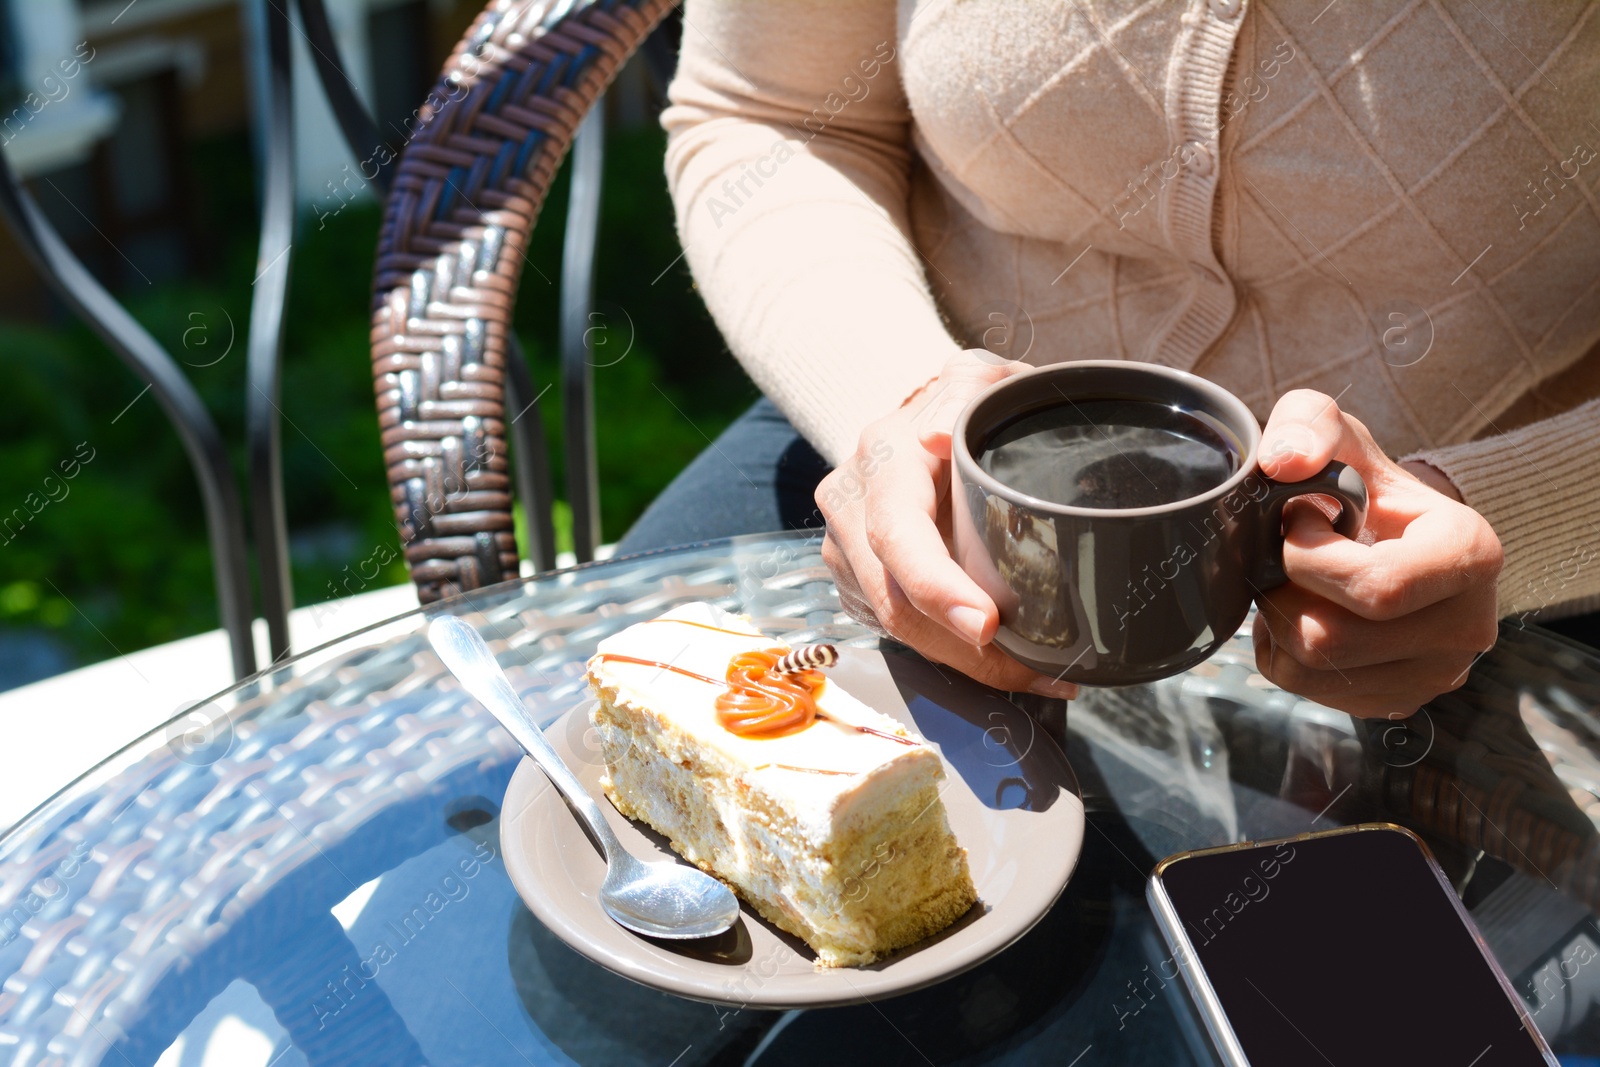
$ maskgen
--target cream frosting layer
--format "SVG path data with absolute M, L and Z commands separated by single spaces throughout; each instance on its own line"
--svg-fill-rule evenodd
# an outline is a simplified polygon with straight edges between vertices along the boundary
M 760 634 L 747 619 L 702 602 L 679 607 L 655 620 L 636 624 L 602 641 L 589 664 L 590 675 L 602 686 L 615 689 L 620 700 L 646 708 L 689 738 L 702 750 L 702 755 L 713 753 L 743 777 L 757 776 L 763 789 L 821 815 L 858 790 L 861 778 L 899 761 L 938 760 L 928 743 L 896 721 L 872 709 L 829 680 L 817 695 L 816 703 L 823 716 L 801 731 L 774 737 L 744 737 L 731 732 L 717 720 L 716 699 L 725 690 L 661 667 L 605 659 L 606 652 L 665 663 L 709 678 L 724 679 L 730 658 L 741 652 L 779 647 L 783 644 Z M 707 625 L 740 632 L 722 633 L 702 627 Z M 666 620 L 680 620 L 701 625 L 680 625 Z M 858 731 L 860 725 L 880 733 Z

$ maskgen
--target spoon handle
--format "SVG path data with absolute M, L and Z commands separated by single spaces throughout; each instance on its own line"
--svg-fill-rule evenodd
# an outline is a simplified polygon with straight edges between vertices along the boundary
M 556 753 L 524 705 L 481 636 L 471 625 L 454 616 L 440 616 L 429 623 L 428 638 L 437 654 L 470 695 L 482 703 L 540 767 L 580 817 L 608 860 L 624 851 L 594 800 Z

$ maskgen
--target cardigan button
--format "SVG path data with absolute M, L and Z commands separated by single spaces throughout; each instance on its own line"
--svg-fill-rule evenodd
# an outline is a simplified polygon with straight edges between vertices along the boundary
M 1239 17 L 1242 10 L 1243 0 L 1208 0 L 1208 5 L 1212 13 L 1220 19 L 1231 21 Z
M 1187 143 L 1187 163 L 1195 175 L 1201 177 L 1209 177 L 1213 170 L 1213 164 L 1212 155 L 1204 143 L 1197 141 Z

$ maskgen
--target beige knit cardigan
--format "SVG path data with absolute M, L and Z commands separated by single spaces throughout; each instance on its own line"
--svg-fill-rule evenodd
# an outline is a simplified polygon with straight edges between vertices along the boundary
M 1499 587 L 1501 613 L 1536 619 L 1600 604 L 1600 94 L 1600 22 L 1593 3 L 1373 0 L 687 0 L 681 65 L 663 121 L 670 135 L 667 170 L 689 266 L 730 347 L 759 385 L 831 462 L 848 456 L 865 424 L 893 409 L 961 348 L 981 346 L 1037 364 L 1077 358 L 1133 358 L 1198 372 L 1239 394 L 1263 420 L 1286 389 L 1318 388 L 1366 424 L 1390 454 L 1433 463 L 1492 524 L 1508 552 Z

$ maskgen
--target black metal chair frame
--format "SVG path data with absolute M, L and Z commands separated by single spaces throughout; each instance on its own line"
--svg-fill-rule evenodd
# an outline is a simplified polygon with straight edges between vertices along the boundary
M 257 559 L 261 612 L 267 623 L 270 660 L 276 663 L 290 654 L 288 617 L 293 601 L 282 483 L 279 403 L 284 325 L 295 228 L 293 86 L 289 0 L 247 0 L 254 31 L 249 45 L 267 73 L 264 97 L 255 101 L 256 122 L 263 136 L 262 222 L 247 348 L 249 521 L 228 460 L 223 436 L 176 361 L 85 268 L 41 212 L 5 157 L 0 152 L 0 216 L 50 288 L 152 392 L 185 447 L 201 493 L 211 547 L 218 604 L 237 679 L 256 673 L 250 564 L 251 542 Z M 592 300 L 603 163 L 603 113 L 595 107 L 580 127 L 574 146 L 560 294 L 560 345 L 566 474 L 577 561 L 590 561 L 599 542 L 599 490 L 595 454 L 591 364 L 584 339 Z M 536 391 L 526 360 L 513 336 L 509 344 L 506 407 L 520 416 L 508 423 L 516 493 L 526 511 L 530 558 L 539 571 L 556 566 L 551 467 Z M 348 146 L 358 159 L 370 159 L 385 142 L 344 68 L 322 0 L 294 0 L 322 87 Z M 674 60 L 671 44 L 658 32 L 643 51 L 663 85 Z M 379 167 L 373 185 L 386 198 L 394 175 L 394 158 Z M 574 11 L 589 4 L 564 0 Z

